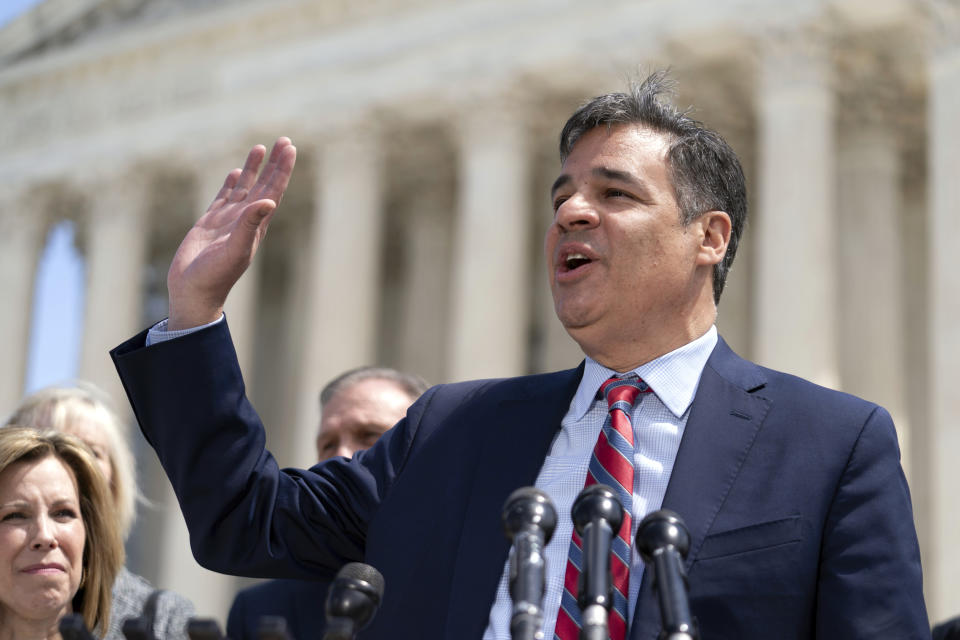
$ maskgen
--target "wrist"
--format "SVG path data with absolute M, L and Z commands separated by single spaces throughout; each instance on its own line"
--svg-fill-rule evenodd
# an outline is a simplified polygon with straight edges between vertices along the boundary
M 175 304 L 171 301 L 168 312 L 167 331 L 176 331 L 198 327 L 209 324 L 219 319 L 223 313 L 223 307 L 209 307 L 185 308 Z

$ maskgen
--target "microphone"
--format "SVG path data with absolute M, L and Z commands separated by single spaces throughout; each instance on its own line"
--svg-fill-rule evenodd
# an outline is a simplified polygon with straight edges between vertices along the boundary
M 357 632 L 362 629 L 372 620 L 381 601 L 384 589 L 384 580 L 382 574 L 370 565 L 355 562 L 346 564 L 341 568 L 329 589 L 325 609 L 327 621 L 327 629 L 322 640 L 353 640 Z
M 259 618 L 256 636 L 257 640 L 294 640 L 288 629 L 287 620 L 281 616 L 263 616 Z
M 217 622 L 213 619 L 207 618 L 189 618 L 187 626 L 187 634 L 190 640 L 224 640 L 224 637 Z
M 660 638 L 664 640 L 697 640 L 699 635 L 690 611 L 687 589 L 688 585 L 684 562 L 690 547 L 690 534 L 679 514 L 663 509 L 648 514 L 639 525 L 636 538 L 637 547 L 644 561 L 653 571 L 653 585 L 657 592 L 663 627 Z
M 86 627 L 81 614 L 73 613 L 65 616 L 59 621 L 58 628 L 60 634 L 64 640 L 97 640 Z
M 546 564 L 544 554 L 544 548 L 551 538 L 557 523 L 556 511 L 549 497 L 543 492 L 533 487 L 525 487 L 516 490 L 509 496 L 503 508 L 502 519 L 506 536 L 514 543 L 510 558 L 510 593 L 513 603 L 510 631 L 512 640 L 540 640 L 544 639 L 542 602 L 544 597 Z
M 613 593 L 610 558 L 612 540 L 621 527 L 623 519 L 623 508 L 613 489 L 603 484 L 593 484 L 583 489 L 573 504 L 571 512 L 575 530 L 582 540 L 582 558 L 577 601 L 582 613 L 581 640 L 608 640 L 608 614 L 612 604 Z
M 141 616 L 127 619 L 122 624 L 122 631 L 123 635 L 126 640 L 156 640 L 148 620 L 146 617 Z

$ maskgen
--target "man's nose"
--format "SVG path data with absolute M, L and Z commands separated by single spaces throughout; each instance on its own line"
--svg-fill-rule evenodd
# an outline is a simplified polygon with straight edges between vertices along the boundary
M 562 203 L 557 209 L 555 217 L 556 224 L 565 231 L 570 231 L 593 227 L 599 225 L 599 215 L 595 206 L 581 194 L 574 194 Z
M 37 521 L 32 547 L 35 549 L 56 548 L 58 544 L 55 532 L 55 523 L 49 518 L 45 516 L 40 516 Z
M 350 459 L 355 452 L 355 448 L 347 445 L 342 444 L 338 446 L 335 455 L 342 456 Z

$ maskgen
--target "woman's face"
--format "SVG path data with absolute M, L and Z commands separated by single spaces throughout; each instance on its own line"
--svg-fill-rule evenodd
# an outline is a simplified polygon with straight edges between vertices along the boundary
M 71 611 L 71 602 L 81 583 L 85 528 L 81 515 L 76 481 L 71 470 L 55 456 L 49 456 L 42 459 L 14 463 L 0 474 L 0 621 L 6 622 L 14 617 L 37 621 L 59 617 Z

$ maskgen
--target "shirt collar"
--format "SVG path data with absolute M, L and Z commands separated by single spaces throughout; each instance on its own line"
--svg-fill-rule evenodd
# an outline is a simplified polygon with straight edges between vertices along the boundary
M 692 403 L 704 367 L 718 340 L 716 327 L 712 326 L 704 335 L 681 347 L 640 366 L 632 371 L 646 382 L 664 405 L 679 419 Z M 614 375 L 622 375 L 599 364 L 587 355 L 585 359 L 584 373 L 570 407 L 569 415 L 577 421 L 583 418 L 592 405 L 603 382 Z

